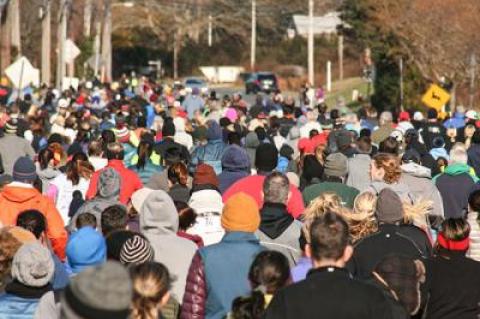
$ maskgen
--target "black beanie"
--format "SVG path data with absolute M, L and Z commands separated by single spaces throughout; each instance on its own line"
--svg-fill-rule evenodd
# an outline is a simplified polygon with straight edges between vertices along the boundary
M 437 119 L 438 115 L 438 114 L 437 110 L 433 108 L 429 108 L 427 114 L 427 118 L 430 119 Z
M 278 161 L 278 151 L 276 147 L 272 144 L 268 143 L 263 143 L 258 146 L 256 150 L 255 161 L 255 165 L 258 171 L 269 172 L 273 171 L 277 167 Z
M 170 118 L 169 118 L 165 120 L 165 121 L 162 128 L 162 133 L 163 137 L 168 136 L 174 136 L 175 134 L 175 126 L 172 119 Z

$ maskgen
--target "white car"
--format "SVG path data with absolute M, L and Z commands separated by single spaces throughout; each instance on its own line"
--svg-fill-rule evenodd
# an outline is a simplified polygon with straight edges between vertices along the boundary
M 199 89 L 199 91 L 203 94 L 207 94 L 209 90 L 207 82 L 200 78 L 190 77 L 192 78 L 186 78 L 184 81 L 184 86 L 186 90 L 190 93 L 195 88 Z

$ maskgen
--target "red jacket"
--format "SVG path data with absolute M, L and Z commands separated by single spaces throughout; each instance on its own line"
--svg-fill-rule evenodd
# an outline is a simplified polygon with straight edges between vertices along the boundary
M 45 216 L 47 227 L 46 234 L 51 242 L 54 253 L 63 261 L 65 257 L 65 250 L 67 239 L 67 233 L 64 226 L 64 222 L 54 203 L 48 198 L 44 196 L 34 188 L 28 188 L 6 185 L 0 194 L 0 221 L 6 226 L 11 226 L 16 225 L 17 218 L 20 213 L 26 210 L 35 209 L 39 211 Z
M 95 197 L 97 193 L 97 185 L 99 177 L 102 171 L 106 168 L 110 167 L 119 173 L 121 181 L 120 187 L 120 194 L 119 199 L 122 204 L 127 205 L 133 193 L 143 187 L 143 185 L 140 179 L 136 173 L 130 170 L 125 167 L 122 160 L 110 160 L 105 168 L 94 173 L 91 178 L 88 190 L 86 194 L 86 198 L 87 200 L 91 199 Z
M 258 175 L 251 175 L 243 178 L 236 182 L 227 189 L 224 193 L 222 197 L 224 203 L 233 195 L 240 192 L 243 192 L 251 196 L 255 199 L 257 203 L 259 208 L 263 208 L 263 198 L 262 194 L 263 190 L 263 184 L 266 176 Z M 287 204 L 287 210 L 294 218 L 298 218 L 302 214 L 304 210 L 304 204 L 302 196 L 299 190 L 294 186 L 290 183 L 290 188 L 291 196 Z

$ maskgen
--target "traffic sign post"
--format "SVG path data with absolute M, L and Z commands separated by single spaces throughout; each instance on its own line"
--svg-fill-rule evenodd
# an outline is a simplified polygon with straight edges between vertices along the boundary
M 435 84 L 432 84 L 422 98 L 422 102 L 429 107 L 432 108 L 436 109 L 438 111 L 442 111 L 443 106 L 450 100 L 451 96 L 448 92 L 439 86 Z

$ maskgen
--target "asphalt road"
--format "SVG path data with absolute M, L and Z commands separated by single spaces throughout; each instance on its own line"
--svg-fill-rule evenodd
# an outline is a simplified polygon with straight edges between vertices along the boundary
M 250 105 L 254 104 L 256 96 L 255 94 L 246 95 L 244 87 L 234 86 L 230 87 L 226 86 L 212 86 L 211 88 L 210 86 L 210 91 L 215 90 L 217 94 L 217 98 L 221 99 L 225 94 L 231 95 L 235 93 L 240 93 L 245 101 Z M 283 92 L 284 97 L 288 95 L 294 96 L 298 104 L 298 92 L 294 92 L 288 91 L 287 92 Z

